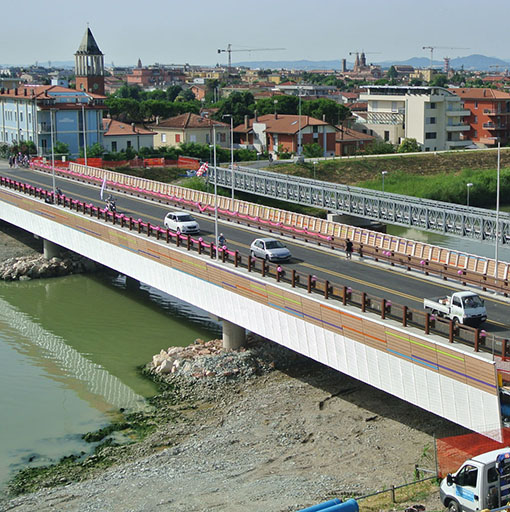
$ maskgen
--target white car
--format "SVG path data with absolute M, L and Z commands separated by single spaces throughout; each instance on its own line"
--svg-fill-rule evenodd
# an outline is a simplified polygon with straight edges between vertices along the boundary
M 189 213 L 185 212 L 170 212 L 165 216 L 164 223 L 165 227 L 171 231 L 178 233 L 185 234 L 198 234 L 200 231 L 200 227 L 198 223 Z
M 276 239 L 272 238 L 261 238 L 253 241 L 250 247 L 250 254 L 253 256 L 262 258 L 269 261 L 285 261 L 290 260 L 291 254 L 288 248 L 283 243 Z

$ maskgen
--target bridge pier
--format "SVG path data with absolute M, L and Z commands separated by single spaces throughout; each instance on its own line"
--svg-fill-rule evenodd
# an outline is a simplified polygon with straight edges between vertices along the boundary
M 140 286 L 140 281 L 129 276 L 126 276 L 126 289 L 131 290 L 138 290 Z
M 246 337 L 245 328 L 224 319 L 222 320 L 223 328 L 223 348 L 228 349 L 238 349 L 245 345 Z
M 49 260 L 53 258 L 54 257 L 59 257 L 61 253 L 62 247 L 46 239 L 43 239 L 43 254 L 45 258 L 45 259 Z

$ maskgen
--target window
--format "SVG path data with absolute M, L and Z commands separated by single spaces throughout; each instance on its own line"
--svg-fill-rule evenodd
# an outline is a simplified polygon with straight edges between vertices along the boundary
M 181 141 L 181 136 L 180 134 L 176 134 L 175 137 L 175 141 L 176 143 L 180 143 Z
M 47 148 L 47 141 L 46 139 L 42 139 L 41 141 L 41 145 L 43 150 L 43 152 L 45 152 Z
M 430 107 L 430 109 L 434 109 L 436 108 L 436 104 L 435 102 L 431 102 L 430 105 L 429 109 Z
M 478 471 L 477 467 L 470 465 L 468 465 L 463 468 L 459 472 L 456 477 L 456 481 L 457 485 L 462 487 L 466 486 L 471 487 L 476 487 Z
M 224 143 L 225 141 L 226 143 L 226 134 L 224 133 L 220 133 L 219 136 L 219 141 Z
M 126 144 L 126 146 L 127 148 L 131 148 L 132 146 L 132 142 L 128 140 Z
M 313 129 L 313 133 L 318 133 L 318 126 L 313 126 L 312 129 Z
M 23 114 L 21 111 L 19 114 L 19 118 L 21 119 L 19 119 L 20 123 L 23 122 Z
M 477 138 L 478 137 L 478 133 L 477 130 L 474 130 L 474 138 Z
M 397 112 L 397 103 L 396 101 L 392 101 L 391 106 L 391 111 L 393 112 Z
M 389 141 L 390 135 L 389 131 L 384 131 L 384 141 L 387 142 Z
M 31 113 L 28 113 L 28 121 L 30 125 L 32 121 Z
M 434 117 L 428 117 L 430 118 L 426 118 L 426 124 L 436 124 L 436 118 Z
M 161 141 L 162 143 L 166 143 L 166 135 L 167 134 L 163 133 L 161 135 Z
M 425 134 L 425 138 L 429 140 L 432 139 L 436 139 L 437 135 L 436 132 L 428 132 Z
M 189 141 L 192 142 L 197 142 L 197 136 L 195 135 L 190 135 L 189 137 Z
M 116 141 L 112 141 L 111 148 L 112 152 L 117 152 L 117 143 Z
M 478 103 L 476 100 L 474 103 L 474 108 L 477 109 L 478 109 Z
M 478 123 L 478 119 L 476 115 L 474 117 L 474 123 Z

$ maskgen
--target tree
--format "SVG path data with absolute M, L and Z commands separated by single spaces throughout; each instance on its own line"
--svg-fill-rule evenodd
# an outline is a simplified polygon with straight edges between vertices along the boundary
M 374 141 L 374 142 L 364 147 L 360 153 L 365 154 L 386 154 L 395 153 L 395 149 L 392 143 L 381 141 Z
M 326 122 L 333 125 L 339 124 L 350 115 L 350 110 L 346 107 L 337 103 L 333 100 L 321 98 L 321 99 L 302 101 L 302 114 L 310 116 L 320 120 L 324 117 Z
M 54 145 L 54 154 L 64 156 L 68 156 L 69 154 L 69 145 L 60 141 L 56 141 Z
M 306 158 L 312 158 L 317 157 L 315 158 L 323 157 L 324 155 L 324 151 L 321 145 L 317 143 L 308 143 L 310 144 L 305 144 L 303 147 L 303 153 Z
M 399 147 L 397 151 L 399 153 L 407 153 L 420 152 L 421 150 L 420 146 L 416 140 L 415 138 L 404 138 L 399 146 Z
M 396 67 L 392 65 L 388 70 L 387 74 L 386 75 L 388 79 L 397 79 L 398 77 L 398 73 L 395 68 Z
M 185 89 L 187 90 L 182 90 L 176 98 L 175 101 L 188 102 L 192 101 L 197 99 L 191 89 Z
M 218 112 L 212 117 L 219 121 L 224 122 L 223 115 L 230 114 L 234 116 L 234 126 L 242 123 L 245 115 L 253 117 L 255 105 L 253 94 L 249 92 L 234 92 L 221 102 Z
M 442 74 L 437 74 L 439 75 L 434 76 L 430 82 L 429 84 L 430 86 L 441 87 L 445 87 L 448 81 L 448 79 L 446 75 Z
M 105 152 L 105 150 L 103 146 L 99 143 L 96 143 L 92 145 L 87 147 L 87 157 L 96 158 L 102 157 Z

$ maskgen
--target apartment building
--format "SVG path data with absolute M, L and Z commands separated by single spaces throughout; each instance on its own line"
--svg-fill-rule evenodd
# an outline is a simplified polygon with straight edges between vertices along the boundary
M 467 133 L 468 137 L 476 144 L 481 146 L 490 147 L 496 145 L 499 140 L 502 145 L 507 145 L 510 141 L 510 94 L 505 92 L 486 88 L 456 88 L 451 90 L 459 96 L 465 107 L 469 111 L 469 115 L 466 119 L 469 130 Z
M 470 128 L 463 120 L 471 113 L 465 109 L 460 97 L 450 90 L 442 87 L 394 86 L 365 86 L 366 91 L 360 95 L 360 101 L 367 103 L 366 117 L 359 117 L 354 128 L 374 136 L 381 140 L 397 145 L 405 138 L 414 138 L 419 144 L 423 151 L 434 151 L 456 149 L 461 149 L 472 143 L 467 134 Z

